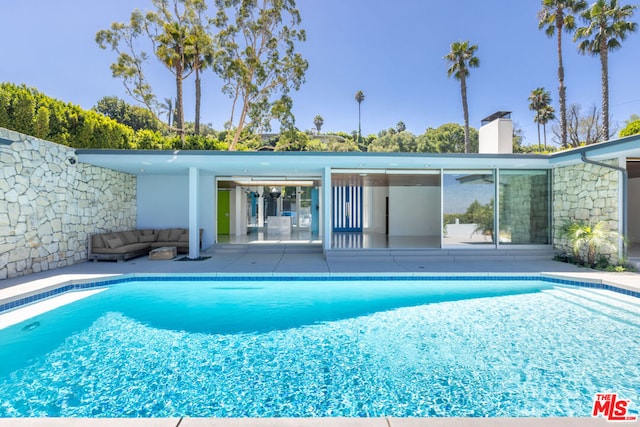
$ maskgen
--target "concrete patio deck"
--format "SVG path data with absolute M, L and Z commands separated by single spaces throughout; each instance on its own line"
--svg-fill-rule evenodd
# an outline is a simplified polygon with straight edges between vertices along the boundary
M 227 251 L 219 248 L 204 252 L 201 256 L 210 258 L 198 261 L 186 261 L 170 260 L 152 261 L 143 257 L 120 263 L 110 262 L 86 262 L 63 268 L 0 281 L 0 300 L 10 296 L 58 285 L 67 281 L 124 274 L 156 274 L 160 273 L 183 274 L 244 274 L 257 273 L 270 275 L 315 273 L 320 274 L 404 274 L 409 275 L 432 274 L 493 274 L 542 273 L 549 276 L 571 278 L 583 281 L 597 281 L 628 289 L 640 291 L 640 273 L 606 273 L 577 267 L 573 265 L 538 258 L 518 260 L 503 256 L 495 257 L 482 257 L 475 261 L 470 257 L 433 261 L 421 256 L 394 256 L 383 252 L 368 259 L 364 257 L 325 257 L 318 247 L 309 246 L 301 247 L 277 245 L 240 251 Z M 115 425 L 137 427 L 163 426 L 172 427 L 295 427 L 354 426 L 361 427 L 413 427 L 506 426 L 525 427 L 543 425 L 552 427 L 569 426 L 599 426 L 609 424 L 604 418 L 407 418 L 341 418 L 219 419 L 184 418 L 137 419 L 89 419 L 49 418 L 0 419 L 0 427 L 11 426 L 25 427 L 64 426 L 76 427 L 90 424 L 95 427 Z
M 428 252 L 420 254 L 391 254 L 384 250 L 364 256 L 352 256 L 334 255 L 325 257 L 318 245 L 267 245 L 237 250 L 230 250 L 223 248 L 212 248 L 201 253 L 203 260 L 179 261 L 183 254 L 172 260 L 150 260 L 145 256 L 122 262 L 85 262 L 61 268 L 0 281 L 0 299 L 4 298 L 2 289 L 23 285 L 31 289 L 40 286 L 47 286 L 69 280 L 126 274 L 215 274 L 307 274 L 447 274 L 538 273 L 589 281 L 598 281 L 640 291 L 640 274 L 628 272 L 622 273 L 611 273 L 582 268 L 571 264 L 557 262 L 544 257 L 510 256 L 505 255 L 487 256 L 488 252 L 478 251 L 476 255 L 467 250 L 462 256 L 432 257 Z

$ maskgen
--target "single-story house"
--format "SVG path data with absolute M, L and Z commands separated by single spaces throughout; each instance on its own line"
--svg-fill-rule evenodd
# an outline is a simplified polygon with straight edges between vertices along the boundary
M 86 260 L 86 237 L 90 233 L 138 228 L 188 227 L 190 235 L 189 258 L 199 258 L 198 231 L 202 229 L 202 248 L 217 244 L 249 244 L 253 242 L 316 242 L 327 253 L 335 250 L 422 249 L 428 250 L 548 248 L 569 249 L 560 229 L 569 221 L 602 221 L 626 236 L 631 248 L 640 243 L 640 137 L 633 136 L 551 154 L 511 154 L 512 123 L 507 113 L 489 116 L 480 131 L 480 154 L 287 152 L 149 151 L 72 149 L 0 128 L 0 168 L 4 176 L 0 185 L 0 279 Z M 616 261 L 624 252 L 623 244 L 609 255 Z

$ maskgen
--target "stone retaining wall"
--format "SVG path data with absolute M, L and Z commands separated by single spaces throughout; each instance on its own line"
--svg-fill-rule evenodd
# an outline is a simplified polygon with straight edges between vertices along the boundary
M 601 221 L 607 222 L 609 230 L 619 231 L 619 187 L 620 173 L 615 170 L 591 164 L 582 163 L 575 165 L 553 169 L 553 198 L 554 234 L 553 243 L 555 248 L 562 252 L 572 253 L 572 247 L 563 235 L 562 230 L 568 221 L 579 221 L 590 222 L 594 225 Z M 609 258 L 611 263 L 618 263 L 618 251 L 611 248 L 604 248 L 598 253 Z M 618 160 L 609 160 L 602 163 L 618 166 Z M 586 252 L 580 255 L 586 258 Z
M 136 225 L 136 176 L 77 162 L 73 149 L 8 130 L 0 127 L 0 139 L 12 141 L 12 145 L 0 145 L 0 279 L 8 278 L 70 265 L 87 260 L 87 239 L 89 233 L 134 229 Z

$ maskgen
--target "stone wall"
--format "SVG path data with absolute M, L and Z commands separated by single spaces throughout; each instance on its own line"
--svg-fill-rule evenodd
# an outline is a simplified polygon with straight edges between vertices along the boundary
M 510 244 L 549 244 L 549 188 L 547 175 L 529 175 L 524 173 L 520 175 L 500 176 L 500 191 L 501 201 L 500 205 L 501 209 L 500 216 L 501 229 L 508 228 L 510 236 Z
M 136 176 L 77 162 L 72 148 L 56 144 L 0 128 L 0 139 L 12 141 L 11 145 L 0 145 L 0 279 L 8 278 L 70 265 L 87 260 L 87 241 L 89 233 L 134 229 L 136 225 Z
M 568 221 L 582 221 L 594 224 L 603 221 L 607 223 L 610 230 L 619 231 L 619 187 L 620 173 L 615 170 L 591 164 L 582 163 L 575 165 L 553 169 L 553 185 L 554 247 L 560 251 L 569 253 L 573 250 L 561 231 Z M 618 252 L 612 248 L 604 248 L 598 253 L 609 258 L 611 263 L 618 263 Z M 618 160 L 611 160 L 604 163 L 618 166 Z M 581 257 L 586 258 L 586 253 L 582 253 Z

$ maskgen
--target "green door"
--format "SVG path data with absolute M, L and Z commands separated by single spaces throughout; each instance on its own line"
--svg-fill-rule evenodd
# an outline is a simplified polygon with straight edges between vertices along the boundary
M 230 192 L 228 191 L 219 190 L 218 193 L 217 220 L 217 235 L 230 235 Z

